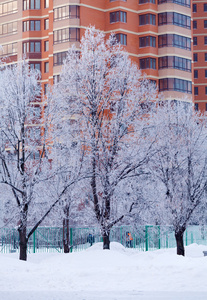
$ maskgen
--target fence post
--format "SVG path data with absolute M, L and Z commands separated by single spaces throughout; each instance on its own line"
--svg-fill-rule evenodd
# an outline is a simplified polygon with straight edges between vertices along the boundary
M 186 230 L 186 247 L 188 243 L 187 230 L 186 228 Z
M 160 226 L 158 226 L 158 248 L 161 249 L 161 243 L 160 230 Z
M 34 230 L 33 237 L 33 253 L 35 253 L 35 232 Z
M 70 252 L 74 251 L 73 250 L 73 231 L 71 227 L 70 229 Z
M 148 251 L 148 227 L 146 224 L 145 229 L 145 251 Z

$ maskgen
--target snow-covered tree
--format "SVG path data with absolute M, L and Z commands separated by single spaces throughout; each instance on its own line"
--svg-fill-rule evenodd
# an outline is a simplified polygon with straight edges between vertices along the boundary
M 152 128 L 155 130 L 157 137 L 155 145 L 156 149 L 155 153 L 151 158 L 150 163 L 153 180 L 157 180 L 157 189 L 160 190 L 160 195 L 154 208 L 155 212 L 158 210 L 157 216 L 161 224 L 172 225 L 175 232 L 175 236 L 177 245 L 177 255 L 184 255 L 183 235 L 189 222 L 191 222 L 194 215 L 199 212 L 199 207 L 203 205 L 205 200 L 204 193 L 207 186 L 207 151 L 206 153 L 207 141 L 206 117 L 195 112 L 189 103 L 181 102 L 173 103 L 167 102 L 162 105 L 158 105 L 157 110 L 154 116 L 151 120 L 153 125 Z
M 129 176 L 138 176 L 144 173 L 142 169 L 150 154 L 152 139 L 146 134 L 145 129 L 147 125 L 146 108 L 149 109 L 150 103 L 157 95 L 155 87 L 142 77 L 136 64 L 132 63 L 127 54 L 117 42 L 113 35 L 106 41 L 103 33 L 92 27 L 87 29 L 81 41 L 80 53 L 74 48 L 70 49 L 62 70 L 56 92 L 56 100 L 62 111 L 62 119 L 66 117 L 73 120 L 73 131 L 85 150 L 83 160 L 84 172 L 90 174 L 90 198 L 93 204 L 93 209 L 103 237 L 103 249 L 109 249 L 110 245 L 109 236 L 111 227 L 122 220 L 126 214 L 132 210 L 133 202 L 124 204 L 122 199 L 123 183 Z
M 70 132 L 70 126 L 71 120 L 63 119 L 60 118 L 55 121 L 53 125 L 53 131 L 55 134 L 53 142 L 53 146 L 51 150 L 50 157 L 52 160 L 52 171 L 54 168 L 54 174 L 49 181 L 50 183 L 50 187 L 48 193 L 48 197 L 54 200 L 59 198 L 59 202 L 55 210 L 58 215 L 59 222 L 62 223 L 63 229 L 63 241 L 64 253 L 69 253 L 70 249 L 73 245 L 70 245 L 70 226 L 73 226 L 78 223 L 80 215 L 79 211 L 80 211 L 79 207 L 83 201 L 84 193 L 81 192 L 81 181 L 85 180 L 82 176 L 82 166 L 84 150 L 81 146 L 79 141 L 72 136 Z M 67 132 L 65 129 L 67 127 Z
M 34 199 L 40 202 L 44 199 L 37 199 L 36 190 L 40 191 L 42 182 L 50 175 L 50 165 L 46 156 L 46 152 L 51 142 L 49 132 L 51 117 L 49 110 L 50 105 L 41 101 L 41 88 L 39 83 L 40 75 L 37 71 L 31 70 L 28 63 L 24 61 L 20 61 L 15 66 L 11 67 L 5 65 L 1 65 L 0 78 L 0 144 L 0 183 L 6 185 L 10 190 L 10 198 L 12 196 L 16 203 L 18 208 L 18 219 L 15 224 L 18 224 L 20 252 L 20 260 L 27 260 L 27 242 L 30 236 L 38 224 L 29 224 L 35 227 L 29 233 L 27 232 L 28 218 L 29 214 L 32 214 L 32 210 L 37 210 L 34 207 Z M 11 215 L 14 209 L 10 206 Z

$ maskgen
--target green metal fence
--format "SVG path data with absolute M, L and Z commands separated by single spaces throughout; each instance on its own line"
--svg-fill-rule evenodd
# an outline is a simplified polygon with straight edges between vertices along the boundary
M 173 231 L 171 226 L 155 226 L 148 225 L 144 226 L 137 226 L 135 229 L 128 226 L 113 227 L 110 234 L 110 240 L 111 242 L 115 241 L 120 243 L 126 247 L 130 247 L 139 250 L 146 251 L 164 248 L 171 248 L 176 246 L 176 244 Z M 63 252 L 63 232 L 62 228 L 52 227 L 39 227 L 30 238 L 28 242 L 28 250 L 30 253 L 41 252 Z M 85 249 L 98 242 L 103 242 L 99 228 L 70 228 L 70 241 L 71 251 L 80 251 Z M 19 251 L 19 238 L 17 229 L 5 228 L 0 228 L 0 253 L 10 253 Z M 207 226 L 189 226 L 186 231 L 184 237 L 185 246 L 194 243 L 207 245 Z M 130 233 L 132 238 L 129 242 L 128 233 Z

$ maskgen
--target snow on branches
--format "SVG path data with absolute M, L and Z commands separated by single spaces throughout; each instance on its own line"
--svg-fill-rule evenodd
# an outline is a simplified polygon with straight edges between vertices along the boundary
M 34 70 L 31 70 L 28 63 L 24 61 L 20 61 L 15 65 L 11 67 L 6 65 L 1 65 L 0 80 L 0 97 L 1 101 L 0 120 L 0 176 L 0 182 L 8 187 L 10 192 L 9 197 L 15 199 L 18 209 L 18 220 L 15 221 L 18 226 L 20 242 L 20 259 L 26 260 L 27 256 L 26 251 L 29 235 L 27 235 L 28 216 L 33 210 L 37 213 L 38 205 L 34 209 L 33 204 L 35 198 L 37 198 L 36 191 L 41 189 L 41 184 L 42 176 L 45 178 L 49 168 L 49 164 L 45 154 L 47 149 L 47 143 L 50 141 L 49 136 L 49 129 L 50 115 L 48 112 L 49 105 L 46 106 L 41 100 L 41 88 L 39 83 L 40 73 Z M 11 213 L 14 208 L 11 206 Z
M 56 99 L 59 103 L 62 119 L 73 120 L 69 126 L 65 128 L 66 132 L 75 132 L 75 136 L 81 143 L 81 147 L 85 149 L 83 171 L 90 175 L 88 182 L 90 186 L 90 193 L 89 197 L 93 203 L 94 212 L 101 229 L 104 241 L 104 248 L 109 248 L 109 235 L 111 227 L 124 218 L 126 211 L 122 202 L 122 197 L 115 197 L 115 192 L 125 185 L 118 185 L 133 174 L 137 176 L 142 174 L 142 168 L 149 157 L 152 141 L 147 136 L 145 130 L 147 125 L 143 103 L 147 107 L 156 97 L 156 88 L 146 80 L 142 78 L 136 64 L 133 63 L 112 34 L 107 41 L 102 32 L 91 27 L 86 30 L 85 35 L 82 39 L 79 53 L 73 46 L 69 51 L 66 59 L 55 91 Z M 117 213 L 112 215 L 112 205 L 120 206 Z M 132 210 L 132 202 L 127 209 Z M 119 190 L 120 196 L 123 191 Z
M 160 196 L 155 209 L 154 213 L 161 210 L 163 218 L 159 219 L 161 224 L 165 224 L 172 225 L 175 232 L 175 236 L 177 243 L 177 254 L 184 255 L 183 235 L 188 224 L 193 221 L 193 217 L 199 212 L 198 208 L 206 201 L 204 195 L 207 185 L 207 156 L 206 152 L 207 140 L 206 117 L 193 111 L 191 103 L 181 102 L 172 103 L 167 101 L 158 106 L 156 112 L 151 119 L 152 127 L 156 133 L 155 153 L 150 161 L 150 165 L 152 176 L 157 182 L 157 186 L 160 187 Z

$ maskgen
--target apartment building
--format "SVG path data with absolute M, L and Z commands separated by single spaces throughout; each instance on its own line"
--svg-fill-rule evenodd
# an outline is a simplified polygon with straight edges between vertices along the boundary
M 0 0 L 0 46 L 0 57 L 6 56 L 7 63 L 12 64 L 23 56 L 28 59 L 32 68 L 39 69 L 42 74 L 41 80 L 44 93 L 47 93 L 48 84 L 59 78 L 62 64 L 68 49 L 74 42 L 79 47 L 80 38 L 84 33 L 85 28 L 90 25 L 94 25 L 98 29 L 102 30 L 108 35 L 113 31 L 116 35 L 117 39 L 129 53 L 131 57 L 147 75 L 149 79 L 155 82 L 166 99 L 182 99 L 187 94 L 191 102 L 193 98 L 192 79 L 192 21 L 191 5 L 190 0 L 76 0 L 15 0 L 11 1 Z M 201 101 L 196 98 L 196 102 Z
M 207 111 L 207 2 L 202 1 L 198 1 L 192 0 L 193 22 L 193 49 L 194 71 L 194 82 L 195 108 L 196 110 Z

